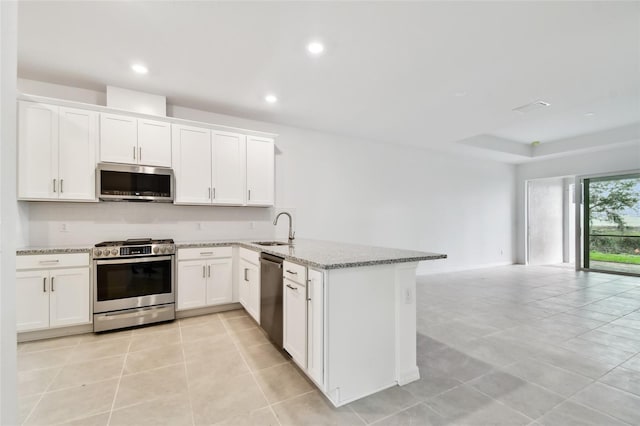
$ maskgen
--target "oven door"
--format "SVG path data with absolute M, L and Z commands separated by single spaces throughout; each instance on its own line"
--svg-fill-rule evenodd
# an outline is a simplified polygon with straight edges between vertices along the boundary
M 94 313 L 98 313 L 170 303 L 174 303 L 174 256 L 155 256 L 151 257 L 107 259 L 94 260 Z

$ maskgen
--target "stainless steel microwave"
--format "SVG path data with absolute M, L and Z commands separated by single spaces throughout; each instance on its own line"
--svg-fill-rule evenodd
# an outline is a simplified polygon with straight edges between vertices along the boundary
M 100 200 L 109 201 L 130 201 L 153 202 L 174 202 L 174 181 L 173 170 L 169 168 L 131 165 L 121 164 L 99 163 L 96 172 L 96 187 Z

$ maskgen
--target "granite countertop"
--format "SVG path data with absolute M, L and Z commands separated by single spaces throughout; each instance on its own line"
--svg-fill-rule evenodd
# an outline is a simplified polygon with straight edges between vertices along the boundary
M 262 246 L 248 242 L 237 242 L 240 246 L 254 250 L 268 253 L 279 256 L 291 261 L 322 269 L 334 269 L 376 265 L 423 261 L 428 260 L 445 259 L 447 254 L 442 254 L 408 250 L 351 244 L 327 241 L 296 239 L 293 246 Z
M 87 253 L 90 253 L 93 247 L 85 246 L 72 246 L 68 247 L 27 247 L 16 250 L 16 255 L 20 256 L 23 255 L 35 255 L 58 254 Z
M 273 246 L 262 246 L 248 240 L 225 240 L 194 242 L 176 242 L 176 249 L 227 246 L 236 245 L 259 252 L 264 252 L 282 257 L 287 260 L 322 269 L 333 269 L 396 263 L 415 262 L 427 260 L 445 259 L 447 255 L 443 254 L 361 245 L 315 240 L 296 239 L 293 245 Z M 70 247 L 26 248 L 17 250 L 17 255 L 59 254 L 72 253 L 90 253 L 93 247 L 81 246 Z

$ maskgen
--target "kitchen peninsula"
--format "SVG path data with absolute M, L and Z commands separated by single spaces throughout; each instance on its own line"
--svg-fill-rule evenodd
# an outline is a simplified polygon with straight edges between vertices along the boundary
M 337 407 L 397 384 L 404 385 L 420 378 L 416 362 L 416 269 L 419 261 L 444 259 L 447 255 L 314 240 L 296 240 L 292 244 L 274 241 L 259 242 L 237 241 L 176 242 L 176 308 L 178 317 L 190 316 L 208 309 L 222 310 L 236 308 L 238 301 L 256 322 L 260 321 L 261 282 L 260 255 L 265 253 L 282 258 L 281 271 L 283 281 L 284 348 L 300 368 Z M 87 256 L 74 267 L 89 269 L 89 257 L 95 257 L 95 248 L 26 248 L 18 251 L 20 276 L 30 276 L 27 270 L 34 261 L 66 263 L 65 256 Z M 94 285 L 86 281 L 86 301 L 74 300 L 85 305 L 86 315 L 76 315 L 83 327 L 76 325 L 76 332 L 87 331 L 90 319 L 88 294 Z M 59 335 L 65 330 L 58 328 L 55 332 Z M 78 280 L 77 286 L 85 288 Z

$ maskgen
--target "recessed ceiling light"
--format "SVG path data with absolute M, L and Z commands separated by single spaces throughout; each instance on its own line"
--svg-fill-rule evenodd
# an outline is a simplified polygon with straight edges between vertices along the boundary
M 467 95 L 467 92 L 465 91 L 461 91 L 459 92 L 455 92 L 454 95 L 456 97 L 463 97 Z
M 133 71 L 139 74 L 146 74 L 148 73 L 148 69 L 145 65 L 137 63 L 132 65 L 131 68 Z
M 596 115 L 594 112 L 588 112 L 583 115 L 586 117 L 592 117 Z
M 307 46 L 307 48 L 308 52 L 314 55 L 318 55 L 322 53 L 324 50 L 324 45 L 321 43 L 316 41 L 314 42 L 310 42 Z
M 266 98 L 264 98 L 267 103 L 273 104 L 277 102 L 278 100 L 278 99 L 275 95 L 271 94 L 269 94 L 264 97 Z
M 542 100 L 538 100 L 533 102 L 513 109 L 513 111 L 521 113 L 526 113 L 542 108 L 549 107 L 551 104 L 548 102 Z

